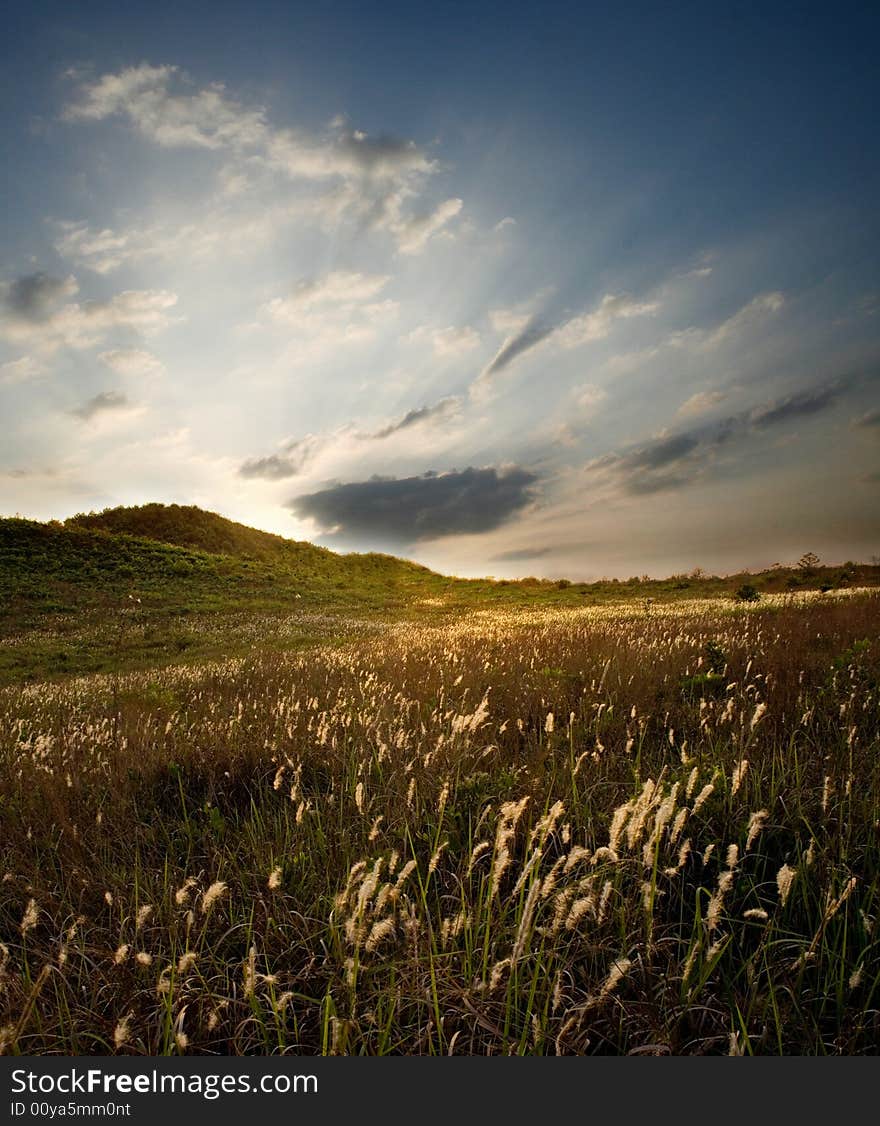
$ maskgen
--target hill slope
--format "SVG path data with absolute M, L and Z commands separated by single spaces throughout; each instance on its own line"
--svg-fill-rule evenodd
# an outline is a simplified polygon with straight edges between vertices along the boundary
M 19 518 L 0 519 L 0 683 L 70 673 L 128 668 L 193 658 L 230 656 L 260 647 L 287 649 L 320 640 L 345 638 L 394 620 L 430 622 L 489 606 L 581 605 L 614 601 L 733 595 L 745 578 L 763 593 L 822 586 L 878 584 L 880 567 L 817 568 L 809 577 L 781 569 L 754 576 L 676 576 L 663 580 L 603 580 L 590 584 L 528 579 L 513 582 L 448 578 L 409 561 L 378 553 L 341 555 L 317 546 L 266 533 L 191 506 L 149 504 L 43 523 Z
M 302 568 L 307 572 L 323 568 L 334 570 L 342 563 L 342 571 L 355 573 L 380 566 L 401 574 L 431 574 L 426 567 L 393 556 L 376 553 L 354 554 L 343 556 L 309 542 L 297 541 L 256 529 L 194 506 L 168 505 L 152 503 L 141 506 L 122 506 L 95 513 L 75 515 L 64 522 L 64 528 L 107 532 L 114 535 L 122 534 L 204 552 Z

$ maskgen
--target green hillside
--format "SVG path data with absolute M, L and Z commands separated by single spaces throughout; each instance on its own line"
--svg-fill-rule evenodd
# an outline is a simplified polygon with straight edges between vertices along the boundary
M 196 508 L 150 505 L 141 508 L 121 509 L 45 524 L 17 518 L 0 520 L 0 591 L 8 613 L 29 603 L 36 610 L 70 611 L 104 603 L 108 597 L 132 594 L 151 604 L 202 606 L 206 608 L 258 602 L 281 604 L 306 596 L 321 603 L 392 604 L 400 594 L 408 596 L 425 586 L 433 587 L 445 580 L 419 565 L 380 554 L 342 556 L 322 548 L 257 531 Z
M 582 605 L 648 599 L 656 602 L 706 596 L 733 597 L 746 581 L 760 595 L 847 585 L 875 585 L 880 579 L 880 567 L 850 564 L 841 567 L 781 568 L 755 575 L 710 576 L 697 571 L 660 580 L 638 577 L 584 583 L 528 578 L 516 581 L 470 580 L 445 577 L 415 563 L 378 553 L 340 555 L 321 547 L 256 530 L 193 506 L 150 504 L 138 507 L 116 508 L 45 523 L 19 518 L 0 519 L 0 683 L 94 671 L 106 671 L 241 654 L 258 646 L 286 650 L 319 641 L 341 640 L 392 621 L 432 622 L 488 606 Z
M 382 620 L 399 617 L 418 599 L 436 596 L 456 583 L 417 565 L 382 554 L 339 555 L 325 549 L 257 531 L 196 508 L 150 505 L 44 523 L 17 518 L 0 519 L 0 682 L 82 671 L 96 671 L 239 652 L 251 642 L 259 620 L 270 639 L 279 620 L 287 622 L 278 639 L 283 648 L 348 632 L 351 619 Z M 302 625 L 292 631 L 289 618 Z

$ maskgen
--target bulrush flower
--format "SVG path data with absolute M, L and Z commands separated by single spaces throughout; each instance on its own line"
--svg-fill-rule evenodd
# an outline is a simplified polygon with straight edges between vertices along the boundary
M 387 917 L 378 921 L 373 925 L 366 941 L 365 948 L 368 953 L 374 952 L 386 940 L 392 937 L 395 932 L 395 923 L 393 917 Z
M 215 904 L 227 891 L 227 884 L 223 881 L 218 880 L 211 884 L 204 894 L 202 900 L 201 909 L 203 914 L 207 914 Z
M 187 901 L 192 888 L 196 886 L 196 881 L 193 877 L 188 877 L 182 886 L 176 890 L 174 897 L 176 905 L 180 906 L 184 905 Z
M 747 772 L 749 765 L 748 760 L 742 759 L 735 767 L 732 773 L 731 780 L 731 796 L 735 795 L 740 788 Z
M 626 958 L 621 958 L 616 960 L 612 965 L 606 978 L 600 990 L 597 1001 L 601 1001 L 605 999 L 613 992 L 617 989 L 632 967 L 632 963 L 630 959 Z
M 267 885 L 270 890 L 276 890 L 281 886 L 282 880 L 282 869 L 276 866 L 271 872 L 268 878 Z
M 114 1030 L 114 1044 L 117 1050 L 123 1047 L 128 1041 L 130 1037 L 130 1022 L 134 1014 L 129 1012 L 118 1022 Z
M 796 869 L 791 867 L 787 864 L 783 864 L 777 873 L 776 880 L 778 891 L 780 904 L 784 906 L 789 896 L 796 874 Z
M 743 917 L 745 919 L 763 922 L 767 921 L 769 917 L 767 912 L 760 908 L 752 908 L 745 911 Z
M 23 936 L 35 927 L 36 927 L 39 915 L 39 909 L 34 898 L 30 898 L 20 924 L 20 931 Z

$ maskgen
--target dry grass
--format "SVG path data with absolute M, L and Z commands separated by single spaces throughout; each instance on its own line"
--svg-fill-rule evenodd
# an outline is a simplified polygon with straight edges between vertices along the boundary
M 0 694 L 0 799 L 3 824 L 0 914 L 0 1042 L 7 1053 L 435 1053 L 866 1053 L 880 1041 L 880 943 L 878 937 L 880 598 L 858 590 L 836 597 L 765 598 L 755 609 L 721 601 L 481 614 L 439 627 L 400 626 L 333 648 L 283 655 L 264 653 L 216 664 L 7 689 Z

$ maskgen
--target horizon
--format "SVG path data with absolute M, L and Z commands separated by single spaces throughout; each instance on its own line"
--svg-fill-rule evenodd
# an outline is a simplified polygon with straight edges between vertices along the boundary
M 824 559 L 869 559 L 880 551 L 880 215 L 880 154 L 873 117 L 880 77 L 870 50 L 880 28 L 877 10 L 848 11 L 844 21 L 816 4 L 792 13 L 745 4 L 736 13 L 565 5 L 543 14 L 493 4 L 425 9 L 330 3 L 316 10 L 271 1 L 121 9 L 102 0 L 80 12 L 50 1 L 21 6 L 10 15 L 2 132 L 9 186 L 0 277 L 0 403 L 7 421 L 0 461 L 0 509 L 43 521 L 120 505 L 189 503 L 254 528 L 346 553 L 380 551 L 462 577 L 572 579 L 758 572 L 811 550 Z
M 798 570 L 801 564 L 799 560 L 779 561 L 764 566 L 748 567 L 726 571 L 711 572 L 698 565 L 687 567 L 680 571 L 666 574 L 653 574 L 631 571 L 624 576 L 591 575 L 581 578 L 566 575 L 530 573 L 512 579 L 489 573 L 460 574 L 448 572 L 437 572 L 443 578 L 497 582 L 512 582 L 535 581 L 541 583 L 555 583 L 566 579 L 573 585 L 588 585 L 605 583 L 660 582 L 685 578 L 694 581 L 765 575 L 780 570 Z M 847 566 L 866 567 L 877 566 L 878 556 L 868 559 L 850 559 L 828 560 L 818 558 L 812 566 L 813 571 L 841 569 Z M 81 517 L 99 516 L 120 509 L 113 508 L 101 511 L 77 512 L 65 517 L 34 522 L 66 526 Z M 248 530 L 262 532 L 272 535 L 276 533 L 237 521 L 221 512 L 199 509 L 202 513 L 243 526 Z M 18 519 L 30 521 L 35 519 L 17 512 L 13 514 L 0 514 L 0 519 Z M 281 536 L 282 539 L 334 551 L 310 540 L 295 540 L 288 536 Z M 379 552 L 399 561 L 418 564 L 418 560 L 404 556 Z M 140 506 L 121 506 L 122 510 L 140 508 L 158 504 L 163 507 L 174 507 L 160 502 L 148 502 Z M 346 555 L 376 553 L 351 550 L 337 550 L 336 555 Z M 195 507 L 181 504 L 177 507 Z

